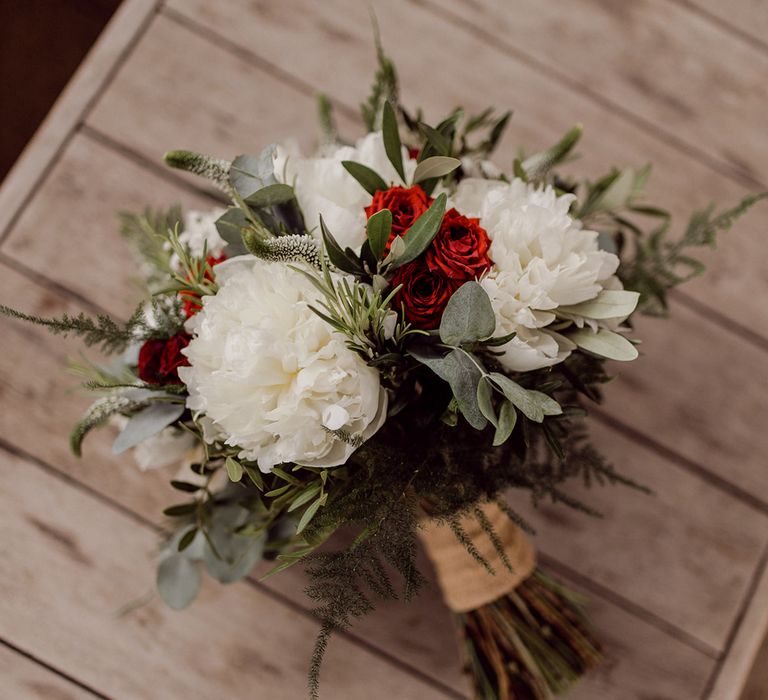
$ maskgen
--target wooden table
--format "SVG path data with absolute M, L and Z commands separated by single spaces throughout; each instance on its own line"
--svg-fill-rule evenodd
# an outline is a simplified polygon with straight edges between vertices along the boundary
M 642 322 L 643 358 L 622 370 L 593 426 L 595 438 L 622 470 L 656 490 L 654 498 L 620 488 L 575 491 L 606 514 L 601 522 L 557 506 L 530 511 L 546 565 L 592 599 L 592 615 L 605 636 L 610 659 L 568 697 L 581 700 L 736 700 L 768 623 L 768 423 L 768 277 L 765 260 L 766 206 L 725 236 L 706 276 L 673 296 L 673 322 Z M 345 132 L 361 133 L 356 106 L 366 95 L 375 62 L 366 4 L 355 1 L 127 0 L 0 191 L 0 301 L 38 314 L 106 310 L 125 316 L 137 296 L 131 254 L 116 234 L 115 211 L 178 202 L 189 208 L 211 206 L 211 196 L 199 183 L 162 167 L 164 150 L 187 147 L 229 157 L 296 134 L 307 148 L 315 132 L 314 90 L 330 94 Z M 87 403 L 62 366 L 78 345 L 2 319 L 0 454 L 4 478 L 0 498 L 0 696 L 12 698 L 301 698 L 316 624 L 308 613 L 300 572 L 224 587 L 207 585 L 199 602 L 183 614 L 170 611 L 157 600 L 118 615 L 122 606 L 151 590 L 161 506 L 174 499 L 163 473 L 140 474 L 130 462 L 110 456 L 110 435 L 91 438 L 80 461 L 68 454 L 69 427 Z M 656 163 L 649 194 L 681 217 L 712 200 L 731 204 L 747 190 L 766 189 L 768 154 L 768 10 L 757 1 L 676 0 L 539 2 L 535 0 L 383 0 L 375 4 L 385 43 L 400 68 L 405 105 L 423 104 L 430 119 L 461 103 L 474 110 L 492 104 L 517 110 L 498 162 L 509 164 L 518 143 L 533 149 L 549 145 L 576 120 L 585 124 L 582 170 L 595 175 L 612 165 Z M 465 698 L 449 617 L 432 589 L 411 606 L 389 605 L 332 644 L 323 678 L 325 699 Z

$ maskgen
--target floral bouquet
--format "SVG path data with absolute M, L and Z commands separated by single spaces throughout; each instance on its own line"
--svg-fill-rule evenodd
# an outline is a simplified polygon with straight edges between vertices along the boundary
M 585 405 L 600 400 L 600 385 L 609 379 L 607 360 L 627 362 L 639 356 L 631 322 L 637 312 L 664 315 L 667 291 L 701 271 L 689 248 L 714 245 L 715 235 L 764 194 L 747 197 L 733 210 L 696 212 L 681 237 L 671 237 L 669 214 L 641 201 L 648 168 L 615 170 L 593 183 L 566 176 L 560 170 L 581 135 L 577 126 L 549 150 L 518 158 L 504 171 L 489 160 L 511 116 L 454 111 L 433 127 L 399 103 L 395 69 L 379 47 L 379 70 L 361 114 L 369 133 L 351 145 L 336 134 L 329 101 L 319 98 L 323 143 L 311 158 L 289 145 L 274 145 L 228 162 L 184 150 L 166 154 L 167 164 L 206 177 L 226 194 L 228 208 L 184 215 L 177 209 L 123 216 L 123 234 L 137 246 L 149 295 L 126 324 L 104 317 L 36 318 L 2 307 L 3 312 L 83 339 L 115 357 L 113 364 L 80 366 L 88 388 L 101 394 L 72 432 L 71 447 L 77 455 L 88 431 L 107 422 L 119 425 L 114 452 L 132 451 L 143 468 L 176 464 L 180 470 L 172 482 L 182 501 L 164 510 L 176 525 L 163 549 L 156 574 L 159 593 L 173 608 L 185 608 L 197 594 L 202 570 L 224 583 L 244 578 L 263 558 L 274 561 L 267 577 L 303 561 L 309 574 L 308 594 L 322 623 L 310 671 L 310 695 L 317 697 L 320 663 L 330 635 L 370 610 L 376 598 L 413 597 L 424 579 L 413 561 L 420 537 L 436 568 L 446 603 L 455 612 L 477 698 L 551 698 L 599 661 L 601 653 L 576 597 L 537 568 L 529 527 L 513 508 L 520 491 L 591 512 L 567 494 L 567 480 L 635 485 L 615 471 L 588 440 Z M 342 528 L 350 535 L 342 546 L 328 538 Z

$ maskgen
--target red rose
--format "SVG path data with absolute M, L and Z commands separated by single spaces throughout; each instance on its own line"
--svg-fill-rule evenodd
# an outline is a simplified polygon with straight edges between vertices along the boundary
M 371 205 L 365 208 L 368 219 L 374 214 L 384 209 L 389 209 L 392 214 L 392 228 L 391 235 L 386 247 L 387 252 L 395 237 L 404 235 L 417 218 L 427 210 L 433 201 L 420 186 L 416 185 L 409 188 L 397 186 L 384 191 L 377 191 L 374 196 Z
M 189 318 L 198 312 L 202 307 L 200 301 L 200 297 L 197 293 L 190 291 L 179 292 L 179 296 L 183 299 L 183 308 L 185 315 Z M 223 254 L 219 257 L 207 256 L 206 261 L 211 268 L 227 259 L 226 255 Z M 205 278 L 212 281 L 214 276 L 207 269 L 205 273 Z
M 394 308 L 399 312 L 403 307 L 405 319 L 416 328 L 427 330 L 438 328 L 445 307 L 454 291 L 460 286 L 461 282 L 447 277 L 440 272 L 433 272 L 427 266 L 423 257 L 417 259 L 397 269 L 391 281 L 393 287 L 403 285 L 393 300 Z
M 444 216 L 440 229 L 425 255 L 428 268 L 434 272 L 439 272 L 454 280 L 466 281 L 476 279 L 489 269 L 491 262 L 487 253 L 490 246 L 490 241 L 485 230 L 479 224 L 479 219 L 465 217 L 452 207 Z
M 138 363 L 138 376 L 142 381 L 152 384 L 179 383 L 178 368 L 189 364 L 188 360 L 181 352 L 189 343 L 191 338 L 188 334 L 181 332 L 170 338 L 157 340 L 153 339 L 146 341 L 140 349 Z

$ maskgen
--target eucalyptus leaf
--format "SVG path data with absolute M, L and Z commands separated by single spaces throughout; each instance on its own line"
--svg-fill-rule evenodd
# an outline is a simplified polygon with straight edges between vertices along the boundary
M 594 319 L 626 318 L 636 309 L 640 296 L 638 292 L 623 290 L 603 290 L 594 299 L 574 305 L 559 307 L 558 311 L 571 315 Z
M 425 251 L 439 231 L 445 210 L 447 198 L 446 193 L 441 193 L 433 202 L 431 206 L 417 219 L 407 231 L 403 239 L 405 246 L 402 254 L 395 258 L 392 263 L 393 267 L 399 267 L 415 259 Z
M 386 249 L 386 245 L 390 238 L 392 225 L 392 215 L 390 209 L 383 209 L 374 214 L 368 219 L 367 226 L 367 237 L 371 252 L 373 256 L 376 260 L 380 260 Z
M 462 414 L 472 427 L 481 430 L 487 426 L 487 420 L 479 406 L 478 399 L 478 385 L 482 376 L 481 372 L 473 361 L 466 353 L 460 350 L 453 350 L 444 358 L 441 369 L 450 385 L 459 408 Z
M 176 610 L 184 609 L 195 599 L 200 589 L 201 575 L 197 565 L 182 553 L 166 555 L 159 563 L 156 576 L 156 585 L 159 594 L 166 604 Z
M 478 406 L 482 414 L 494 427 L 498 428 L 498 420 L 492 403 L 493 389 L 491 384 L 487 377 L 482 377 L 477 386 L 477 398 Z
M 230 207 L 215 223 L 216 229 L 221 237 L 227 244 L 227 256 L 232 257 L 246 253 L 246 249 L 242 239 L 242 235 L 243 229 L 249 225 L 244 212 L 238 207 Z
M 376 172 L 364 165 L 353 161 L 342 161 L 342 165 L 353 178 L 371 195 L 375 195 L 377 191 L 383 191 L 388 189 L 386 182 Z
M 264 148 L 258 156 L 250 155 L 240 155 L 235 158 L 231 165 L 229 177 L 231 186 L 243 198 L 247 198 L 255 192 L 260 189 L 277 182 L 274 175 L 274 154 L 276 146 L 272 144 Z
M 383 104 L 382 123 L 382 134 L 385 151 L 391 163 L 405 184 L 405 178 L 402 155 L 402 146 L 399 134 L 396 115 L 391 103 L 387 101 Z
M 185 409 L 184 404 L 172 403 L 155 403 L 131 417 L 126 425 L 113 444 L 112 450 L 113 454 L 120 454 L 158 433 L 181 417 Z
M 493 441 L 493 446 L 498 446 L 504 443 L 511 435 L 517 422 L 517 414 L 514 406 L 506 397 L 499 410 L 498 424 Z
M 429 179 L 442 177 L 452 172 L 461 165 L 461 161 L 455 158 L 444 156 L 433 156 L 425 159 L 418 164 L 414 173 L 413 182 L 418 183 Z
M 211 576 L 222 583 L 230 583 L 246 577 L 262 558 L 266 535 L 252 536 L 238 535 L 234 531 L 247 521 L 248 511 L 235 504 L 216 509 L 208 532 L 210 542 L 206 542 L 203 559 L 206 569 Z
M 469 281 L 462 285 L 450 298 L 443 313 L 440 325 L 440 338 L 446 344 L 456 346 L 489 338 L 493 335 L 496 325 L 495 317 L 491 303 L 487 293 L 480 284 L 474 281 Z
M 530 420 L 539 423 L 543 422 L 545 416 L 562 414 L 562 409 L 556 401 L 544 393 L 527 389 L 500 373 L 491 373 L 490 377 L 503 393 L 506 398 Z
M 245 198 L 245 202 L 252 207 L 256 208 L 269 207 L 286 203 L 294 199 L 295 193 L 292 187 L 286 184 L 276 183 L 260 188 Z
M 596 333 L 587 327 L 568 333 L 567 337 L 580 348 L 600 357 L 620 361 L 630 361 L 636 359 L 639 353 L 633 344 L 628 341 L 624 336 L 606 329 L 601 329 Z

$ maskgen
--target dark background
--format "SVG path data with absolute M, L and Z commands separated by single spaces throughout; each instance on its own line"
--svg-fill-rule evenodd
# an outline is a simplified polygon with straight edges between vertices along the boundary
M 2 181 L 111 16 L 120 4 L 120 0 L 0 0 L 0 181 Z

